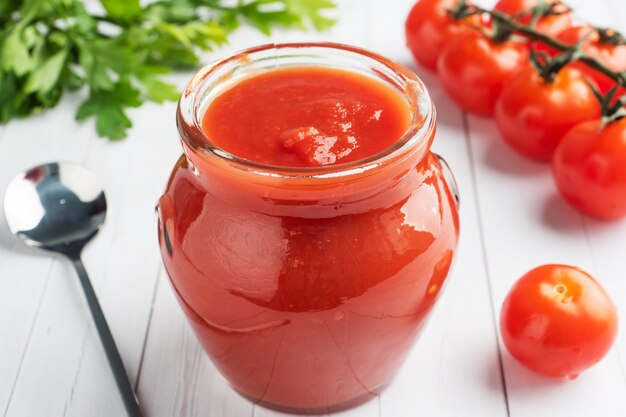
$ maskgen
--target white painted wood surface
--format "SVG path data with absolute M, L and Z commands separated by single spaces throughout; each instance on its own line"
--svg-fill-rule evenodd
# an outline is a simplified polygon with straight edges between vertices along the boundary
M 600 364 L 574 381 L 556 380 L 534 375 L 516 363 L 499 343 L 497 325 L 500 305 L 513 282 L 528 269 L 543 263 L 563 262 L 578 265 L 592 272 L 609 290 L 620 309 L 621 323 L 626 322 L 626 222 L 602 223 L 585 218 L 558 199 L 547 166 L 523 159 L 503 144 L 492 121 L 465 116 L 443 93 L 435 77 L 415 65 L 404 46 L 403 21 L 414 0 L 340 0 L 339 24 L 326 34 L 277 32 L 272 41 L 325 40 L 350 43 L 378 51 L 415 69 L 428 85 L 439 110 L 439 131 L 434 147 L 452 166 L 462 191 L 462 234 L 454 274 L 420 341 L 390 389 L 361 407 L 339 414 L 345 417 L 481 416 L 548 417 L 626 417 L 626 336 L 620 332 L 616 346 Z M 173 297 L 158 255 L 153 207 L 180 152 L 174 122 L 175 104 L 145 106 L 131 112 L 135 125 L 127 142 L 111 143 L 96 138 L 92 124 L 75 125 L 72 114 L 80 97 L 68 97 L 57 109 L 0 128 L 0 195 L 16 172 L 38 163 L 57 159 L 82 161 L 97 173 L 106 189 L 110 209 L 107 225 L 85 252 L 85 261 L 132 380 L 136 385 L 147 417 L 276 417 L 282 415 L 253 405 L 233 392 L 211 364 L 191 331 Z M 0 417 L 108 417 L 125 415 L 116 388 L 73 271 L 65 260 L 28 251 L 9 235 L 4 223 L 0 221 Z M 579 20 L 626 29 L 626 4 L 621 0 L 572 0 Z M 252 30 L 243 29 L 234 36 L 230 46 L 207 56 L 207 61 L 238 49 L 269 41 Z M 172 78 L 182 86 L 192 74 L 178 74 Z

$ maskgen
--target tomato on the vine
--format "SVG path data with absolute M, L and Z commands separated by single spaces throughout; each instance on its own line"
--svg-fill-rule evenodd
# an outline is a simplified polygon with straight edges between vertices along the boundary
M 503 90 L 496 104 L 496 124 L 503 138 L 514 148 L 523 154 L 536 160 L 549 161 L 562 138 L 569 130 L 580 123 L 600 117 L 601 107 L 583 73 L 575 68 L 567 67 L 562 69 L 549 81 L 544 79 L 535 68 L 528 67 L 512 78 Z
M 472 16 L 460 21 L 452 19 L 447 12 L 459 4 L 459 0 L 419 0 L 410 11 L 405 24 L 405 30 L 407 45 L 418 62 L 426 68 L 432 71 L 436 69 L 437 60 L 441 51 L 450 38 L 456 34 L 473 30 L 468 24 L 480 25 L 480 17 Z
M 573 20 L 571 11 L 568 10 L 564 3 L 559 0 L 549 0 L 547 4 L 556 4 L 563 9 L 563 13 L 541 17 L 536 24 L 536 29 L 540 32 L 551 36 L 555 36 L 572 25 Z M 528 12 L 537 6 L 541 0 L 499 0 L 495 6 L 494 10 L 502 12 L 516 18 L 517 21 L 526 25 L 530 24 L 532 19 L 532 14 Z
M 528 57 L 528 51 L 524 44 L 508 40 L 501 42 L 497 42 L 477 31 L 455 36 L 442 52 L 437 65 L 438 75 L 442 85 L 448 93 L 464 110 L 483 116 L 489 116 L 493 114 L 496 101 L 501 92 L 504 85 L 521 67 L 527 65 Z
M 610 30 L 600 29 L 596 29 L 590 26 L 573 26 L 562 31 L 558 36 L 558 40 L 568 45 L 574 45 L 581 41 L 582 50 L 588 55 L 599 60 L 603 63 L 610 69 L 617 72 L 626 71 L 626 45 L 623 44 L 623 40 L 618 40 L 610 36 L 616 34 Z M 570 64 L 583 71 L 596 81 L 601 92 L 605 93 L 615 86 L 616 82 L 608 76 L 594 69 L 579 61 Z
M 572 205 L 586 214 L 595 217 L 608 220 L 626 217 L 626 118 L 604 125 L 600 120 L 587 122 L 577 126 L 567 133 L 557 148 L 552 163 L 552 171 L 558 189 L 563 197 Z
M 532 270 L 519 279 L 511 289 L 505 300 L 501 310 L 500 327 L 504 343 L 511 355 L 531 370 L 548 376 L 573 378 L 602 359 L 610 349 L 616 337 L 618 326 L 616 308 L 608 295 L 598 282 L 587 273 L 578 268 L 562 265 L 545 265 Z

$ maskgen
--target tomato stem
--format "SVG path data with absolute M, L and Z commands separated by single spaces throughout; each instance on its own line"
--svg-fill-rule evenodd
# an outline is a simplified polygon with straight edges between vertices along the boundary
M 618 46 L 626 45 L 626 38 L 619 32 L 615 30 L 610 28 L 606 28 L 594 27 L 594 31 L 599 35 L 599 42 L 603 44 L 609 45 Z
M 582 54 L 582 50 L 577 47 L 571 48 L 552 58 L 548 53 L 542 51 L 538 53 L 535 48 L 531 46 L 530 51 L 530 60 L 531 62 L 545 82 L 550 83 L 554 82 L 556 76 L 565 66 L 574 61 Z
M 626 117 L 626 108 L 623 106 L 626 105 L 626 95 L 617 100 L 613 100 L 620 87 L 616 85 L 604 95 L 597 89 L 595 85 L 586 80 L 587 83 L 595 96 L 601 105 L 602 127 Z
M 450 16 L 455 19 L 464 19 L 470 16 L 475 15 L 487 14 L 492 18 L 497 25 L 505 28 L 511 33 L 521 34 L 530 40 L 540 42 L 562 52 L 575 53 L 577 60 L 606 75 L 615 81 L 619 86 L 626 87 L 626 71 L 615 71 L 611 69 L 598 60 L 581 51 L 579 45 L 568 45 L 561 42 L 555 38 L 540 32 L 534 26 L 535 19 L 528 25 L 520 23 L 510 16 L 502 12 L 495 10 L 490 10 L 473 4 L 469 4 L 464 0 L 455 8 L 450 11 Z M 611 42 L 626 42 L 626 38 L 614 30 L 604 29 L 600 36 L 603 36 Z M 559 4 L 552 4 L 548 10 L 542 8 L 539 13 L 558 14 L 566 13 L 571 10 L 563 5 L 567 9 L 558 9 Z M 526 13 L 532 13 L 536 18 L 538 11 L 536 8 Z

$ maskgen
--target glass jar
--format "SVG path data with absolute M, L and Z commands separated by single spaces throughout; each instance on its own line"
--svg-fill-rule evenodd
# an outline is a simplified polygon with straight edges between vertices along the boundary
M 177 120 L 184 153 L 175 166 L 165 192 L 158 204 L 160 249 L 176 295 L 197 336 L 217 368 L 240 394 L 265 406 L 291 412 L 327 412 L 346 408 L 370 399 L 387 386 L 410 351 L 444 285 L 453 260 L 459 226 L 455 186 L 446 165 L 429 151 L 436 125 L 435 109 L 423 83 L 409 70 L 381 56 L 346 45 L 323 43 L 267 45 L 249 49 L 203 68 L 191 80 L 180 99 Z M 354 71 L 380 80 L 403 94 L 413 118 L 404 136 L 389 148 L 364 160 L 331 166 L 308 168 L 271 166 L 245 160 L 216 147 L 201 129 L 202 116 L 211 100 L 238 81 L 253 74 L 287 66 L 325 66 Z

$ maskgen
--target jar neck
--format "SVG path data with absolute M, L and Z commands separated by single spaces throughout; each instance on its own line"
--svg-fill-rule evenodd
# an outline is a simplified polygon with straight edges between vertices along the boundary
M 360 213 L 378 208 L 386 208 L 406 199 L 422 180 L 419 173 L 426 171 L 431 162 L 429 149 L 432 136 L 426 146 L 410 149 L 406 153 L 366 171 L 350 173 L 323 178 L 286 178 L 264 176 L 231 166 L 225 161 L 200 155 L 185 146 L 184 166 L 196 186 L 202 191 L 235 207 L 241 207 L 258 212 L 273 215 L 313 218 L 335 217 L 339 215 Z
M 385 198 L 399 200 L 404 177 L 425 161 L 434 135 L 436 118 L 435 108 L 425 87 L 416 75 L 406 68 L 379 55 L 351 46 L 327 43 L 302 43 L 258 46 L 223 59 L 200 70 L 191 80 L 180 99 L 177 117 L 177 123 L 189 171 L 203 190 L 222 200 L 247 205 L 258 211 L 271 212 L 280 209 L 299 210 L 301 216 L 306 212 L 319 212 L 322 207 L 345 207 L 348 203 L 356 211 L 359 201 L 369 201 L 384 194 Z M 356 162 L 318 167 L 285 167 L 262 164 L 231 154 L 213 143 L 202 130 L 201 123 L 207 107 L 219 94 L 238 82 L 254 74 L 279 68 L 295 66 L 316 66 L 348 70 L 384 83 L 403 97 L 411 115 L 411 121 L 403 136 L 385 150 Z

